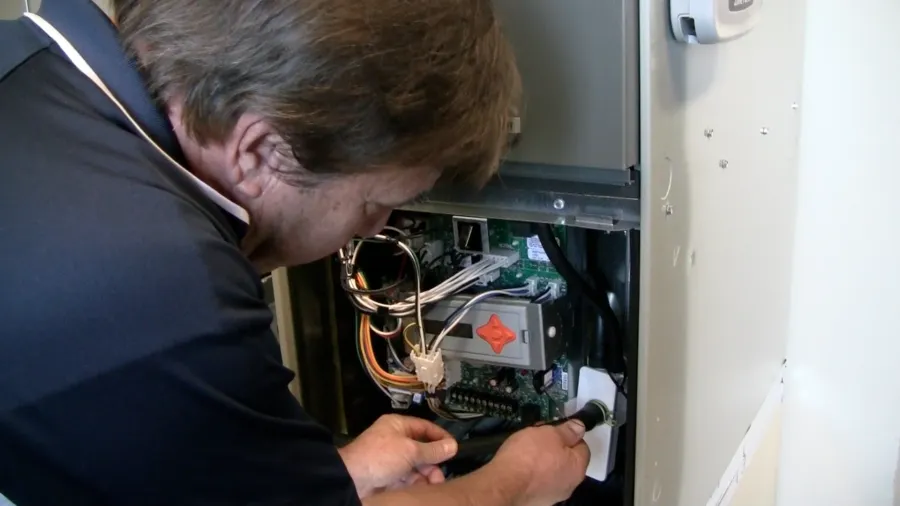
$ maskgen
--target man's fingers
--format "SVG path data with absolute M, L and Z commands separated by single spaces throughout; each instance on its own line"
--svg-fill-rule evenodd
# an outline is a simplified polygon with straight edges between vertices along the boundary
M 440 468 L 434 465 L 426 465 L 428 466 L 421 467 L 418 471 L 427 481 L 430 485 L 442 483 L 446 480 L 445 479 L 444 475 Z
M 585 427 L 582 422 L 576 420 L 572 420 L 556 427 L 556 430 L 567 446 L 573 447 L 583 440 L 585 432 Z
M 404 486 L 412 486 L 418 484 L 423 484 L 427 482 L 427 477 L 423 476 L 423 475 L 416 472 L 413 472 L 403 480 L 404 482 Z
M 406 436 L 417 441 L 427 442 L 445 439 L 453 439 L 452 435 L 444 429 L 433 423 L 420 418 L 403 416 L 401 419 L 403 424 L 403 431 Z
M 431 464 L 441 464 L 455 455 L 458 447 L 457 443 L 453 438 L 447 439 L 425 443 L 416 443 L 416 450 L 415 465 L 419 466 Z

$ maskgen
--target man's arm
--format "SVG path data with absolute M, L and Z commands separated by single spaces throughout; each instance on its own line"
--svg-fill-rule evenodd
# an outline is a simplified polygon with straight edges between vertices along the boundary
M 0 410 L 0 490 L 16 504 L 78 504 L 355 505 L 359 503 L 353 483 L 327 431 L 308 417 L 287 389 L 293 375 L 282 366 L 279 347 L 271 331 L 271 316 L 257 277 L 239 251 L 186 209 L 177 209 L 200 225 L 187 230 L 179 219 L 147 219 L 148 223 L 133 226 L 133 234 L 96 227 L 82 231 L 83 243 L 104 243 L 98 253 L 71 248 L 68 260 L 47 266 L 43 287 L 24 286 L 21 301 L 34 301 L 36 317 L 0 327 L 0 334 L 17 336 L 14 341 L 0 339 L 0 364 Z M 135 214 L 147 213 L 147 207 L 136 206 Z M 165 202 L 151 209 L 165 209 Z

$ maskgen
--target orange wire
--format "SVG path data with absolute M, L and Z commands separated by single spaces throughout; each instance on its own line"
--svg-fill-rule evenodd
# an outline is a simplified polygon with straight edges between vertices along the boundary
M 424 388 L 424 386 L 415 376 L 405 375 L 407 376 L 393 374 L 386 371 L 380 366 L 374 353 L 371 341 L 370 317 L 363 313 L 360 317 L 360 332 L 359 337 L 364 353 L 367 358 L 366 365 L 369 370 L 386 382 L 395 384 L 399 386 L 407 387 Z M 363 289 L 367 289 L 367 284 L 363 276 L 357 272 L 356 277 L 357 284 Z

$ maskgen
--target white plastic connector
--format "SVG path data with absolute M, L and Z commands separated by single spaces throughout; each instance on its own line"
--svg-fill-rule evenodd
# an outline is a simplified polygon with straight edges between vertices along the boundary
M 520 258 L 518 251 L 502 249 L 491 249 L 489 254 L 485 255 L 486 259 L 492 260 L 500 263 L 502 268 L 507 268 L 518 262 Z
M 496 270 L 491 272 L 490 272 L 479 277 L 475 283 L 475 285 L 480 286 L 486 286 L 496 281 L 500 278 L 500 273 Z
M 425 384 L 428 390 L 432 391 L 440 384 L 444 377 L 445 372 L 442 351 L 439 349 L 430 353 L 421 353 L 417 350 L 413 350 L 410 357 L 415 367 L 416 373 L 418 380 Z
M 449 387 L 462 381 L 462 363 L 457 360 L 447 360 L 445 363 L 445 377 L 446 387 Z
M 392 407 L 395 409 L 409 409 L 413 399 L 413 395 L 411 392 L 397 388 L 389 387 L 388 391 L 390 395 Z
M 540 279 L 536 277 L 530 277 L 526 279 L 526 285 L 529 291 L 529 296 L 533 297 L 538 296 L 540 292 L 538 284 Z
M 421 248 L 422 254 L 422 259 L 421 261 L 422 265 L 429 265 L 436 260 L 438 260 L 444 253 L 444 245 L 443 241 L 438 239 L 426 242 L 424 244 Z
M 562 287 L 560 282 L 554 281 L 550 281 L 548 285 L 550 297 L 553 300 L 557 299 L 562 296 Z

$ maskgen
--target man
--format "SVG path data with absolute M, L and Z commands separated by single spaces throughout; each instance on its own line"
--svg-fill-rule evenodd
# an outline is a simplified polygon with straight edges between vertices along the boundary
M 541 505 L 563 500 L 583 478 L 588 457 L 580 425 L 528 429 L 513 437 L 483 469 L 445 484 L 437 465 L 453 455 L 457 445 L 447 433 L 427 421 L 395 416 L 383 418 L 339 453 L 328 434 L 309 419 L 287 391 L 291 373 L 282 367 L 258 276 L 276 267 L 312 261 L 333 252 L 353 236 L 379 232 L 392 210 L 446 179 L 485 181 L 496 169 L 506 143 L 506 123 L 518 97 L 518 71 L 487 0 L 113 0 L 117 27 L 87 0 L 44 0 L 39 18 L 0 23 L 0 175 L 2 314 L 0 321 L 0 492 L 19 506 L 79 504 L 318 505 Z

